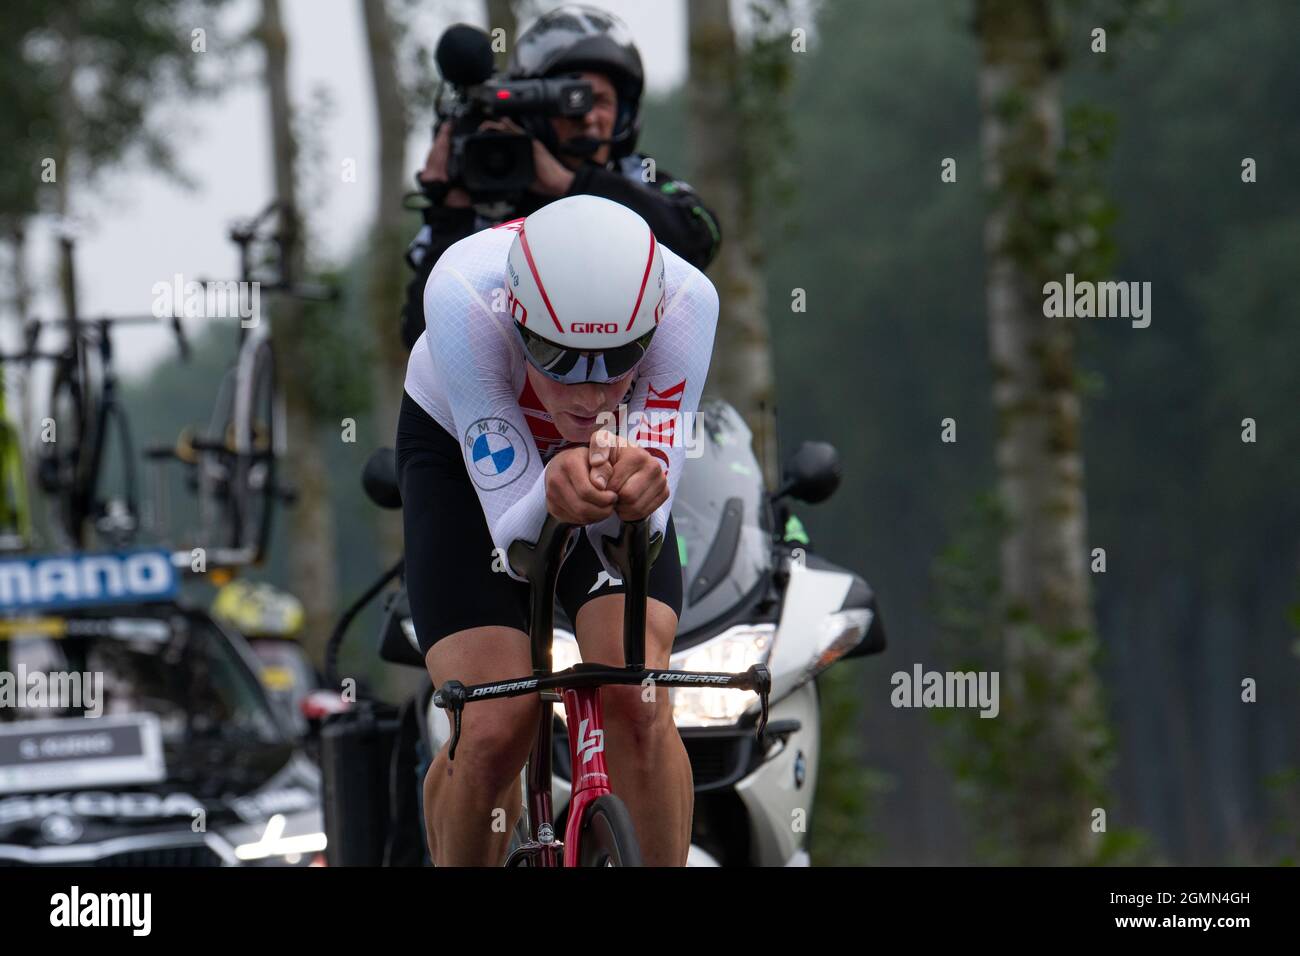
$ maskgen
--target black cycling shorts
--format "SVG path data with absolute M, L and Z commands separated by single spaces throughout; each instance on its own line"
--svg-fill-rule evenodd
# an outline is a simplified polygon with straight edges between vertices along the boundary
M 468 628 L 496 625 L 528 631 L 529 586 L 493 568 L 494 544 L 474 486 L 468 474 L 459 442 L 404 393 L 397 430 L 396 456 L 405 538 L 405 577 L 413 622 L 422 655 L 442 637 Z M 624 593 L 624 586 L 612 583 L 583 532 L 565 560 L 556 585 L 556 601 L 572 622 L 585 602 L 609 594 Z M 680 617 L 683 595 L 682 574 L 673 522 L 670 517 L 663 546 L 650 572 L 649 595 L 666 604 Z

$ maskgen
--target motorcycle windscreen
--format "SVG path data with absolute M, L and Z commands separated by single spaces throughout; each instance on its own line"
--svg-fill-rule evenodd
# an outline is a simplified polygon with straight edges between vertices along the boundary
M 718 400 L 701 404 L 696 426 L 689 430 L 686 464 L 674 498 L 673 515 L 683 573 L 683 607 L 678 633 L 686 633 L 722 617 L 754 589 L 771 562 L 769 522 L 761 469 L 751 446 L 751 431 L 733 407 Z

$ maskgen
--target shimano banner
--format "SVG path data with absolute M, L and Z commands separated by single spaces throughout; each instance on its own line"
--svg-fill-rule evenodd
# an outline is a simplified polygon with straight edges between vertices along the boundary
M 127 552 L 49 556 L 0 560 L 0 611 L 49 609 L 172 599 L 178 592 L 178 579 L 168 551 L 158 549 Z

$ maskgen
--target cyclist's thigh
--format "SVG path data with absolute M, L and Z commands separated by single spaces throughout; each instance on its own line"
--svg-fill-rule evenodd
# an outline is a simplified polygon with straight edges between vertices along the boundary
M 403 514 L 406 561 L 405 579 L 415 633 L 435 687 L 452 678 L 466 684 L 486 683 L 531 674 L 530 644 L 526 634 L 527 586 L 509 577 L 493 558 L 493 543 L 474 488 L 467 474 L 459 444 L 406 395 L 399 418 L 396 453 Z M 477 737 L 520 730 L 538 705 L 536 695 L 475 703 L 463 731 Z
M 465 629 L 446 636 L 431 647 L 426 656 L 426 667 L 435 686 L 439 686 L 447 680 L 458 680 L 466 685 L 492 682 L 531 674 L 531 657 L 527 634 L 512 628 L 489 626 Z
M 623 665 L 622 629 L 624 584 L 613 581 L 603 567 L 584 532 L 566 560 L 557 584 L 557 598 L 573 623 L 584 661 Z M 647 607 L 646 661 L 651 666 L 666 668 L 683 602 L 682 574 L 674 523 L 670 517 L 662 549 L 650 570 Z

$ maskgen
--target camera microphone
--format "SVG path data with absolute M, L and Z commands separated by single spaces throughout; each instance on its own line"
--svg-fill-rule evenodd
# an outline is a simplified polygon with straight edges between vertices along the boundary
M 475 86 L 488 80 L 493 74 L 495 63 L 489 35 L 479 28 L 465 24 L 456 24 L 446 30 L 438 41 L 435 57 L 438 68 L 444 80 L 456 86 Z

